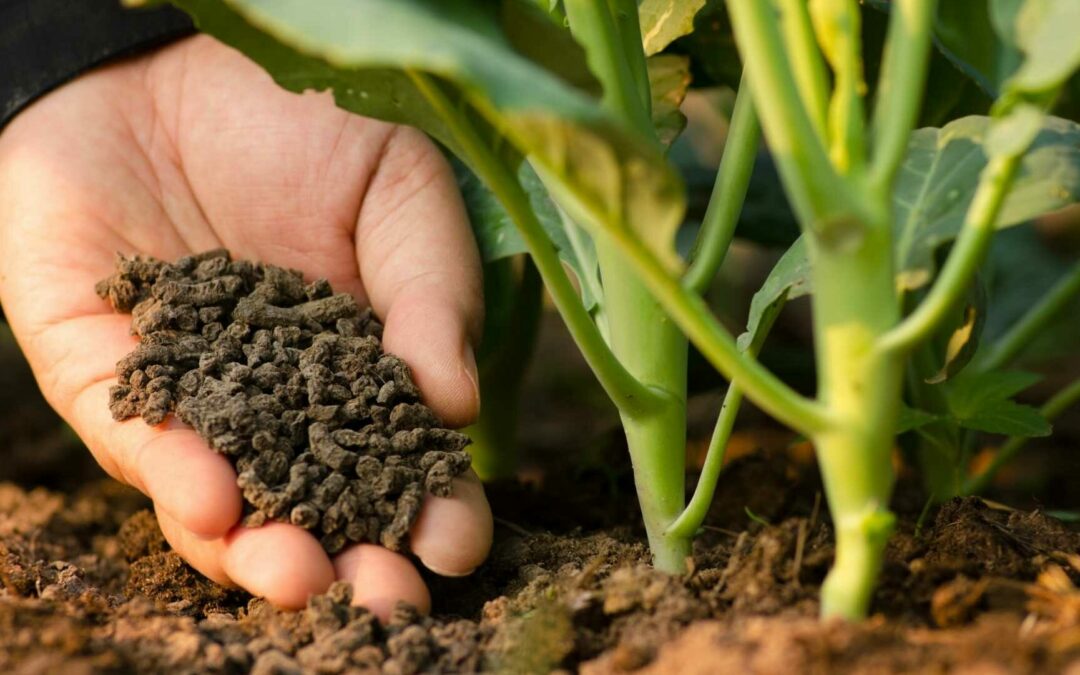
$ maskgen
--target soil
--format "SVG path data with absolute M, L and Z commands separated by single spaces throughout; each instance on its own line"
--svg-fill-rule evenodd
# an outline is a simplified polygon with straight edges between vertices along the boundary
M 50 468 L 73 488 L 34 488 L 30 482 L 0 484 L 0 673 L 144 673 L 549 672 L 675 674 L 728 673 L 1080 673 L 1080 532 L 1038 511 L 1020 511 L 972 498 L 946 503 L 918 525 L 923 500 L 912 485 L 901 485 L 894 506 L 901 515 L 869 621 L 857 625 L 816 620 L 818 587 L 832 559 L 831 530 L 814 467 L 803 446 L 769 429 L 751 429 L 738 435 L 706 526 L 696 545 L 694 570 L 682 577 L 651 571 L 635 509 L 629 470 L 609 416 L 546 385 L 529 393 L 538 434 L 525 440 L 532 457 L 522 480 L 488 486 L 496 521 L 494 551 L 485 565 L 467 579 L 427 577 L 435 604 L 429 618 L 401 606 L 386 627 L 362 609 L 348 607 L 349 587 L 338 584 L 297 613 L 278 611 L 257 598 L 207 582 L 168 549 L 144 498 L 112 481 L 83 478 L 70 455 Z M 0 439 L 19 448 L 33 448 L 33 441 L 7 433 L 20 427 L 0 408 Z M 691 463 L 708 430 L 690 446 Z
M 247 508 L 245 524 L 255 527 L 269 519 L 287 521 L 316 533 L 327 552 L 336 553 L 349 542 L 373 541 L 394 550 L 404 550 L 409 530 L 419 513 L 425 492 L 449 497 L 452 479 L 468 469 L 467 436 L 447 429 L 423 403 L 405 362 L 381 350 L 382 327 L 369 310 L 362 312 L 350 294 L 335 294 L 325 278 L 306 285 L 300 272 L 265 264 L 232 260 L 227 250 L 215 250 L 169 263 L 146 257 L 118 257 L 116 273 L 98 284 L 97 293 L 119 311 L 132 313 L 132 333 L 141 339 L 136 349 L 117 364 L 118 383 L 110 392 L 110 408 L 117 421 L 140 416 L 150 425 L 160 424 L 173 412 L 233 463 Z

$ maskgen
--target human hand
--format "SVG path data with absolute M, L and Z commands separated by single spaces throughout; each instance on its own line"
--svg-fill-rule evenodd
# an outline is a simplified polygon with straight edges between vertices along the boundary
M 137 419 L 115 423 L 107 407 L 116 362 L 135 347 L 128 316 L 116 315 L 94 292 L 94 283 L 112 273 L 116 252 L 145 254 L 167 260 L 214 248 L 227 247 L 233 254 L 303 271 L 308 278 L 327 277 L 336 290 L 350 292 L 385 321 L 384 347 L 409 363 L 427 404 L 451 426 L 465 425 L 477 415 L 479 403 L 473 345 L 480 332 L 482 309 L 479 259 L 452 173 L 433 143 L 417 131 L 351 115 L 336 108 L 328 95 L 293 95 L 278 88 L 262 70 L 235 51 L 200 35 L 143 57 L 98 69 L 46 96 L 17 117 L 0 136 L 0 302 L 48 400 L 74 428 L 108 473 L 151 497 L 166 539 L 194 567 L 216 582 L 238 585 L 283 607 L 299 607 L 337 578 L 354 582 L 354 600 L 385 618 L 399 599 L 427 610 L 431 597 L 410 559 L 374 545 L 355 545 L 330 559 L 310 532 L 279 522 L 252 529 L 238 526 L 243 503 L 233 468 L 192 430 L 174 419 L 154 428 Z M 429 496 L 410 536 L 412 552 L 431 570 L 452 576 L 471 572 L 490 549 L 493 521 L 481 486 L 473 473 L 456 481 L 452 499 Z

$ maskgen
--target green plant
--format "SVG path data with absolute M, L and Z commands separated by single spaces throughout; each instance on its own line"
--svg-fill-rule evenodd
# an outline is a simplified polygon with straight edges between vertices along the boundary
M 332 90 L 339 105 L 355 112 L 421 127 L 457 156 L 484 187 L 486 211 L 473 209 L 489 260 L 526 251 L 573 337 L 621 416 L 631 454 L 639 499 L 655 565 L 675 573 L 683 570 L 716 485 L 728 436 L 744 395 L 778 420 L 814 441 L 837 536 L 836 560 L 822 590 L 822 614 L 857 618 L 865 615 L 893 521 L 888 505 L 895 477 L 890 459 L 896 433 L 931 424 L 934 414 L 908 409 L 901 415 L 905 369 L 962 305 L 995 231 L 1075 201 L 1080 188 L 1079 129 L 1075 123 L 1046 115 L 1080 59 L 1073 0 L 994 0 L 953 4 L 936 14 L 933 0 L 893 0 L 879 76 L 869 84 L 864 73 L 864 52 L 877 57 L 874 45 L 862 45 L 864 20 L 875 21 L 854 0 L 172 0 L 195 17 L 202 29 L 237 47 L 265 67 L 284 88 Z M 674 252 L 674 234 L 684 217 L 680 175 L 664 157 L 668 146 L 684 124 L 679 111 L 693 59 L 661 51 L 692 30 L 698 12 L 726 13 L 744 65 L 726 148 L 697 244 L 686 261 Z M 764 135 L 803 234 L 783 257 L 753 302 L 746 331 L 737 341 L 710 313 L 703 299 L 734 235 L 760 136 Z M 991 115 L 913 131 L 922 111 L 935 27 L 942 47 L 957 44 L 947 29 L 958 4 L 987 26 L 993 50 Z M 684 503 L 687 339 L 731 381 L 705 465 L 690 503 Z M 804 397 L 754 358 L 785 301 L 812 291 L 818 396 Z M 738 71 L 730 49 L 712 49 L 693 35 L 676 45 L 691 56 L 703 70 L 725 78 Z M 946 55 L 976 75 L 985 64 L 946 48 Z M 934 256 L 955 240 L 939 271 Z

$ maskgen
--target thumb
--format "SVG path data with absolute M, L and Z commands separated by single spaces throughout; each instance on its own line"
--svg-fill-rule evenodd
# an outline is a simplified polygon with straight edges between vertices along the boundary
M 480 257 L 452 170 L 433 143 L 419 131 L 400 126 L 389 136 L 382 158 L 370 182 L 358 222 L 356 245 L 361 277 L 373 307 L 384 320 L 384 347 L 407 362 L 426 403 L 450 426 L 464 426 L 475 419 L 479 411 L 479 389 L 474 349 L 482 327 L 483 307 Z

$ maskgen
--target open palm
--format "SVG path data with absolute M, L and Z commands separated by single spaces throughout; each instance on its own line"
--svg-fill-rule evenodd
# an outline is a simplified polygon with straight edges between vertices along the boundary
M 242 502 L 231 465 L 176 420 L 151 428 L 140 420 L 113 422 L 107 404 L 116 361 L 133 348 L 129 317 L 116 315 L 93 292 L 94 283 L 112 272 L 116 252 L 145 254 L 167 259 L 222 246 L 234 254 L 300 270 L 370 303 L 385 323 L 385 348 L 409 363 L 428 404 L 451 426 L 469 423 L 479 407 L 473 346 L 482 316 L 479 260 L 451 172 L 432 142 L 416 131 L 350 115 L 337 109 L 326 95 L 293 95 L 280 90 L 261 70 L 234 51 L 200 35 L 149 55 L 92 72 L 35 103 L 0 134 L 0 301 L 48 399 L 73 426 L 108 473 L 151 496 L 166 538 L 193 566 L 219 582 L 239 585 L 280 605 L 296 607 L 340 577 L 354 582 L 356 601 L 385 616 L 399 598 L 426 608 L 429 593 L 408 558 L 371 545 L 358 545 L 329 560 L 313 536 L 292 524 L 274 523 L 254 530 L 238 527 Z M 411 535 L 413 553 L 428 567 L 443 574 L 466 574 L 482 561 L 491 543 L 491 516 L 478 481 L 459 478 L 452 500 L 429 497 Z

